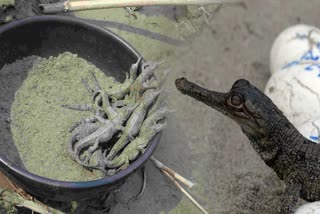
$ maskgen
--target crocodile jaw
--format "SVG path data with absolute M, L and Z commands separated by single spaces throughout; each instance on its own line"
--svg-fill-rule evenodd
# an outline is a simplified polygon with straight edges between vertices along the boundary
M 242 114 L 229 108 L 226 103 L 227 98 L 230 93 L 222 93 L 209 90 L 201 87 L 189 81 L 185 78 L 178 78 L 175 82 L 177 88 L 180 92 L 193 98 L 213 108 L 221 113 L 225 115 L 234 121 L 239 125 L 240 125 L 247 135 L 249 134 L 257 137 L 261 138 L 265 137 L 265 130 L 261 128 L 261 127 L 257 122 L 256 118 L 246 115 Z
M 225 93 L 221 93 L 208 90 L 188 81 L 186 78 L 180 78 L 175 81 L 175 83 L 177 88 L 180 92 L 193 98 L 209 106 L 226 115 L 228 115 L 228 113 L 225 107 L 225 100 L 227 96 L 227 94 Z

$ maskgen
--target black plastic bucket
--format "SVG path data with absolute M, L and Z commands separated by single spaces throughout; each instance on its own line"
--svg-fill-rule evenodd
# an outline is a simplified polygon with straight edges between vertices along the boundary
M 17 60 L 28 56 L 35 55 L 43 57 L 56 56 L 66 51 L 73 53 L 91 62 L 108 75 L 114 76 L 116 80 L 123 81 L 131 65 L 136 62 L 140 54 L 125 41 L 115 34 L 107 30 L 74 18 L 59 16 L 42 16 L 40 17 L 33 17 L 10 23 L 0 27 L 0 68 Z M 50 179 L 36 175 L 25 170 L 16 163 L 8 160 L 3 153 L 0 156 L 0 170 L 25 190 L 30 193 L 43 199 L 47 199 L 57 201 L 64 201 L 79 200 L 87 198 L 93 198 L 101 193 L 106 193 L 121 185 L 126 178 L 132 173 L 140 168 L 148 159 L 154 151 L 160 139 L 160 135 L 157 135 L 150 143 L 144 154 L 135 161 L 126 169 L 115 175 L 92 181 L 84 182 L 67 182 Z M 0 130 L 2 134 L 10 134 L 10 130 Z M 20 81 L 22 85 L 23 80 L 11 80 L 14 81 Z M 10 93 L 5 90 L 0 93 Z M 3 113 L 0 108 L 0 115 Z M 10 100 L 13 102 L 14 96 Z

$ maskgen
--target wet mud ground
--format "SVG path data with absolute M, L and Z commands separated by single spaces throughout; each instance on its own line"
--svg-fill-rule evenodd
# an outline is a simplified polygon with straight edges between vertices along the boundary
M 172 96 L 170 98 L 172 106 L 177 112 L 170 118 L 169 128 L 165 132 L 160 145 L 155 155 L 163 160 L 170 166 L 199 183 L 198 187 L 191 191 L 197 198 L 212 213 L 275 213 L 279 204 L 279 200 L 283 191 L 283 185 L 276 175 L 260 158 L 249 144 L 248 140 L 234 122 L 207 106 L 181 94 L 173 90 Z M 246 1 L 247 9 L 233 7 L 223 8 L 216 13 L 208 25 L 190 43 L 187 48 L 180 52 L 176 67 L 169 79 L 169 85 L 174 89 L 174 80 L 178 77 L 184 76 L 201 85 L 214 90 L 227 91 L 235 80 L 242 78 L 247 79 L 263 91 L 270 74 L 269 69 L 269 53 L 275 37 L 285 28 L 294 24 L 302 23 L 319 26 L 320 22 L 318 15 L 320 3 L 316 1 L 309 2 L 305 4 L 301 1 L 252 1 Z M 184 198 L 171 213 L 200 213 L 190 207 Z M 160 174 L 158 183 L 164 178 Z M 130 213 L 139 213 L 132 209 Z M 299 204 L 306 203 L 300 199 Z M 174 157 L 170 155 L 176 150 Z M 133 208 L 138 209 L 138 203 Z
M 304 2 L 300 0 L 274 0 L 266 1 L 246 0 L 247 8 L 231 7 L 222 8 L 214 13 L 209 22 L 201 31 L 188 40 L 187 45 L 176 49 L 177 61 L 173 71 L 169 76 L 166 86 L 172 91 L 168 99 L 172 109 L 177 110 L 169 118 L 168 127 L 164 132 L 155 156 L 169 166 L 197 183 L 197 186 L 190 191 L 201 204 L 211 213 L 223 214 L 230 213 L 262 214 L 274 213 L 279 205 L 279 200 L 283 190 L 283 185 L 274 172 L 267 167 L 249 144 L 248 140 L 242 133 L 239 127 L 232 121 L 209 107 L 179 93 L 175 90 L 174 79 L 183 76 L 203 86 L 214 90 L 227 91 L 235 80 L 242 78 L 247 79 L 263 91 L 270 74 L 269 69 L 269 53 L 273 40 L 285 28 L 296 23 L 303 23 L 320 26 L 319 12 L 320 2 L 315 0 Z M 195 214 L 200 213 L 170 182 L 166 177 L 162 174 L 150 162 L 146 164 L 147 178 L 147 188 L 140 200 L 133 202 L 127 206 L 119 204 L 115 207 L 114 213 L 124 213 L 135 214 L 142 213 L 155 214 L 159 213 L 182 214 Z M 118 201 L 125 202 L 134 194 L 139 191 L 141 178 L 138 172 L 128 180 L 115 196 Z M 305 203 L 301 199 L 300 204 Z

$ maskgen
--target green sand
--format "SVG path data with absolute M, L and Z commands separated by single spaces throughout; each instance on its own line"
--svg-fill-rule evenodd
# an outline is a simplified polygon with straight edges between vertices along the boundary
M 0 6 L 6 5 L 7 6 L 14 5 L 15 4 L 15 0 L 0 0 Z
M 0 0 L 0 24 L 4 23 L 8 23 L 9 22 L 12 20 L 14 15 L 9 12 L 13 8 L 15 4 L 15 0 Z
M 73 54 L 65 52 L 57 57 L 51 57 L 48 59 L 44 59 L 29 72 L 27 78 L 19 90 L 15 93 L 15 100 L 12 106 L 11 113 L 11 128 L 14 140 L 20 156 L 27 169 L 32 173 L 54 179 L 68 181 L 77 181 L 94 180 L 103 176 L 100 172 L 96 171 L 92 172 L 86 170 L 80 165 L 71 159 L 67 151 L 67 144 L 71 135 L 68 131 L 71 126 L 81 118 L 91 115 L 91 112 L 83 112 L 70 110 L 60 106 L 64 104 L 83 104 L 91 102 L 90 95 L 81 82 L 81 78 L 89 80 L 89 85 L 93 85 L 90 72 L 92 71 L 100 81 L 101 87 L 106 87 L 114 83 L 114 79 L 106 76 L 103 72 L 91 64 Z
M 203 14 L 199 11 L 197 6 L 189 6 L 184 8 L 185 12 L 184 16 L 177 17 L 177 20 L 175 21 L 163 16 L 147 16 L 138 12 L 135 12 L 137 18 L 129 17 L 127 12 L 123 8 L 107 9 L 82 11 L 78 11 L 74 13 L 76 17 L 87 19 L 104 21 L 105 20 L 118 23 L 122 23 L 140 29 L 144 29 L 150 32 L 166 36 L 173 39 L 183 41 L 198 32 L 199 32 L 205 21 Z M 141 35 L 124 30 L 124 29 L 105 26 L 126 40 L 134 47 L 148 60 L 161 60 L 166 59 L 174 61 L 175 55 L 175 51 L 180 47 L 175 45 L 154 39 L 147 36 Z M 211 13 L 217 6 L 208 6 L 207 9 Z

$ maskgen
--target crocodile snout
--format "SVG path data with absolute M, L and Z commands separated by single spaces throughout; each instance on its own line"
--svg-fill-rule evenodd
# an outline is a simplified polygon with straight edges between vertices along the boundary
M 182 77 L 183 78 L 179 78 L 175 80 L 175 84 L 178 90 L 182 92 L 184 94 L 185 94 L 189 91 L 191 91 L 192 87 L 192 86 L 186 78 Z

